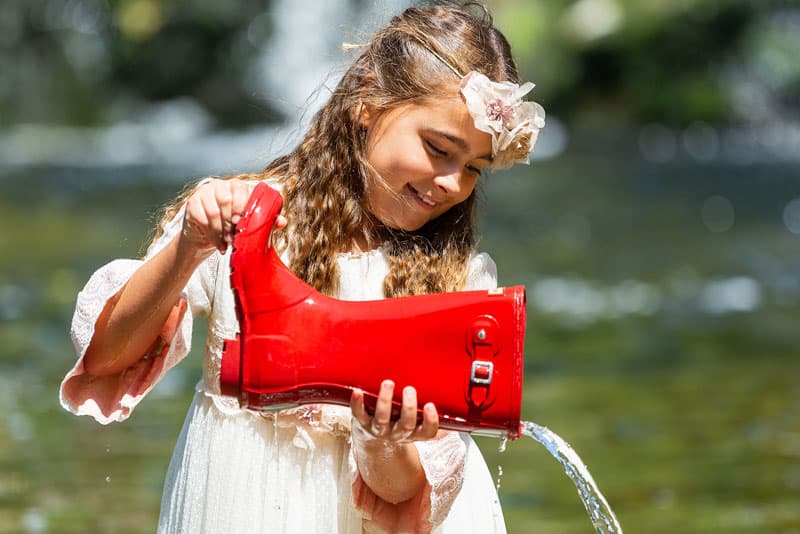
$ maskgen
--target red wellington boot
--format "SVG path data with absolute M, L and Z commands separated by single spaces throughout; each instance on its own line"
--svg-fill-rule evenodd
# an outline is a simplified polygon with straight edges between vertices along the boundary
M 226 340 L 222 360 L 221 387 L 224 394 L 238 397 L 241 407 L 261 411 L 273 411 L 300 404 L 325 403 L 348 405 L 353 388 L 363 389 L 367 410 L 373 411 L 382 379 L 391 379 L 396 383 L 395 410 L 399 411 L 403 386 L 415 386 L 420 407 L 430 400 L 438 409 L 441 428 L 515 438 L 519 437 L 525 319 L 525 291 L 523 286 L 358 302 L 342 301 L 324 295 L 296 277 L 280 260 L 269 241 L 272 225 L 283 204 L 281 196 L 263 182 L 256 187 L 235 232 L 231 262 L 231 281 L 236 300 L 240 331 L 235 340 Z

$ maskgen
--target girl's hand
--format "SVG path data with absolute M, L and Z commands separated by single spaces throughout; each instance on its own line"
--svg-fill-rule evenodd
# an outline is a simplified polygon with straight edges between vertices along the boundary
M 205 183 L 196 189 L 186 201 L 186 212 L 180 237 L 181 245 L 192 254 L 200 258 L 208 257 L 215 249 L 223 254 L 232 240 L 232 232 L 245 208 L 251 192 L 248 183 L 238 179 L 222 180 L 215 179 Z M 279 215 L 276 220 L 276 228 L 283 228 L 287 222 L 285 217 Z
M 350 403 L 353 416 L 365 431 L 375 437 L 387 441 L 397 442 L 433 439 L 437 435 L 439 427 L 439 420 L 437 411 L 433 403 L 427 403 L 423 409 L 423 419 L 421 424 L 417 425 L 417 397 L 416 390 L 411 386 L 406 386 L 403 391 L 403 396 L 400 417 L 397 421 L 392 422 L 390 417 L 395 384 L 390 380 L 384 380 L 381 385 L 376 405 L 374 416 L 370 417 L 366 412 L 364 405 L 363 392 L 359 390 L 354 390 Z

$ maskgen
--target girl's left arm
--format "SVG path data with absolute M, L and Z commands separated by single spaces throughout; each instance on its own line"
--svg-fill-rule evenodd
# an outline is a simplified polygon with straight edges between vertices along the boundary
M 351 399 L 351 407 L 354 418 L 352 437 L 354 453 L 359 472 L 365 483 L 380 499 L 392 504 L 399 504 L 417 495 L 422 489 L 426 481 L 419 455 L 413 441 L 434 439 L 438 433 L 438 415 L 434 405 L 430 402 L 423 407 L 423 422 L 417 426 L 417 398 L 415 389 L 410 386 L 404 388 L 400 418 L 395 423 L 390 420 L 394 383 L 386 379 L 381 385 L 374 416 L 370 417 L 365 411 L 362 392 L 355 391 Z

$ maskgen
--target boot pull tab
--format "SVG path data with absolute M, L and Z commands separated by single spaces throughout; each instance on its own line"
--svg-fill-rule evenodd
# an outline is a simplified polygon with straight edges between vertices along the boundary
M 473 408 L 479 410 L 487 408 L 491 405 L 494 397 L 494 391 L 491 386 L 495 371 L 493 362 L 499 351 L 499 326 L 497 320 L 489 315 L 483 315 L 475 318 L 468 325 L 467 330 L 466 349 L 471 360 L 469 364 L 466 395 L 468 404 Z
M 263 181 L 256 185 L 251 194 L 239 222 L 236 226 L 234 248 L 248 254 L 264 254 L 270 246 L 270 238 L 275 221 L 282 208 L 283 200 L 280 194 Z

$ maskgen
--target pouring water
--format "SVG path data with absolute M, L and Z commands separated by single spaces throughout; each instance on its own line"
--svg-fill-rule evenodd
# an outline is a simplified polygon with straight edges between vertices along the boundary
M 566 473 L 576 486 L 579 495 L 589 515 L 596 532 L 600 534 L 622 534 L 622 529 L 615 515 L 585 465 L 577 454 L 568 443 L 559 436 L 547 428 L 532 422 L 521 422 L 521 433 L 542 444 L 562 465 Z M 504 448 L 505 440 L 500 447 Z

